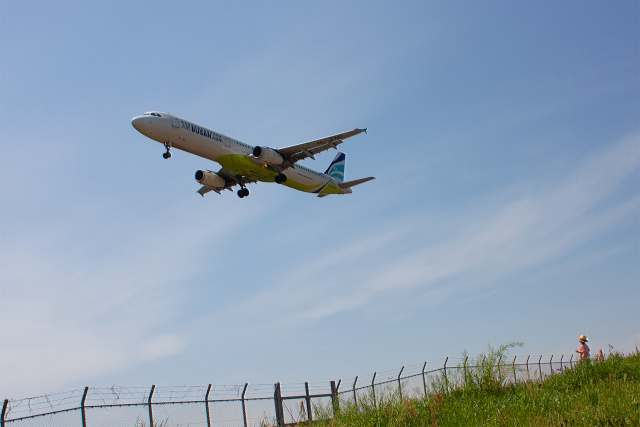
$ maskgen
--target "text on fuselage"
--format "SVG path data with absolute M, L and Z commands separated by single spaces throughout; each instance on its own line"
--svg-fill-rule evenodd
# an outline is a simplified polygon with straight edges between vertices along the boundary
M 189 130 L 192 132 L 203 136 L 216 141 L 223 142 L 222 137 L 218 134 L 212 131 L 193 124 L 186 121 L 182 120 L 182 128 Z

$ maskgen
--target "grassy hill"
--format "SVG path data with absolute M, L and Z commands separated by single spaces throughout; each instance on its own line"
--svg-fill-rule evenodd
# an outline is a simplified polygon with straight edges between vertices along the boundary
M 426 398 L 400 398 L 397 394 L 389 393 L 375 408 L 371 400 L 364 399 L 356 404 L 344 402 L 339 413 L 335 418 L 317 422 L 312 425 L 339 426 L 400 426 L 404 427 L 417 426 L 640 426 L 640 352 L 626 357 L 616 354 L 611 355 L 602 361 L 594 360 L 580 362 L 572 368 L 538 381 L 507 383 L 504 375 L 495 368 L 492 360 L 509 349 L 510 344 L 494 350 L 490 348 L 489 357 L 482 355 L 477 360 L 481 361 L 475 369 L 458 369 L 458 376 L 444 381 L 437 381 L 432 385 L 433 393 Z

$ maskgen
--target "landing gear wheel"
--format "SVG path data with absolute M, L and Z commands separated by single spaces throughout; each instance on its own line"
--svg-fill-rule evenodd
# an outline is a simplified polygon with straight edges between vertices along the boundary
M 171 142 L 167 142 L 163 144 L 165 146 L 167 151 L 163 154 L 163 158 L 165 159 L 169 159 L 171 156 L 170 150 L 172 145 Z
M 238 197 L 243 198 L 249 195 L 249 190 L 246 188 L 242 188 L 237 192 L 238 196 Z
M 285 174 L 281 173 L 279 173 L 275 178 L 275 182 L 279 184 L 281 184 L 287 181 L 287 177 Z

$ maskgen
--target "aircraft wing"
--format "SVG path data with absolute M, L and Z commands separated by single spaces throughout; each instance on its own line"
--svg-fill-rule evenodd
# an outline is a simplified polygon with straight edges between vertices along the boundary
M 223 177 L 228 181 L 231 181 L 229 187 L 236 185 L 242 185 L 250 183 L 256 183 L 259 181 L 249 179 L 248 177 L 234 173 L 225 168 L 221 168 L 217 173 L 219 175 Z
M 276 151 L 279 153 L 292 164 L 300 160 L 311 158 L 315 160 L 314 155 L 333 148 L 342 143 L 344 139 L 354 136 L 366 131 L 366 129 L 355 129 L 350 131 L 303 143 L 287 147 L 277 149 Z
M 215 191 L 219 194 L 220 194 L 220 190 L 206 185 L 204 185 L 196 192 L 198 193 L 202 196 L 204 197 L 205 194 L 211 191 Z

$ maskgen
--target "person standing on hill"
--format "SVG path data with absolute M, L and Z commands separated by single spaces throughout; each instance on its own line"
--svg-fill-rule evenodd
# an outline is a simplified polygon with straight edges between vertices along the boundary
M 581 344 L 580 349 L 574 351 L 580 354 L 580 361 L 582 361 L 589 358 L 590 349 L 586 343 L 589 339 L 584 334 L 579 337 L 579 341 Z

